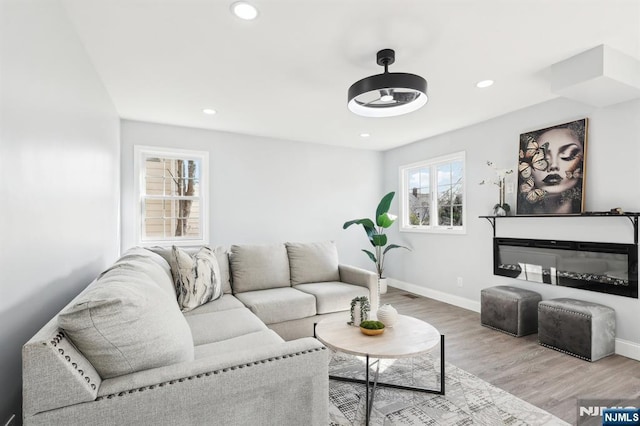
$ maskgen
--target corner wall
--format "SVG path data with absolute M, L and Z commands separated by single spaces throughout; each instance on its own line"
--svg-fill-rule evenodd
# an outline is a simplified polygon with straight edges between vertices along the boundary
M 361 250 L 369 244 L 366 234 L 360 229 L 343 230 L 342 225 L 346 220 L 373 216 L 382 192 L 382 153 L 366 150 L 360 150 L 282 140 L 224 132 L 123 120 L 122 125 L 122 251 L 135 245 L 135 209 L 139 207 L 133 192 L 133 145 L 143 145 L 209 151 L 210 245 L 228 247 L 233 244 L 256 244 L 295 241 L 301 242 L 335 240 L 341 261 L 373 270 L 373 265 Z
M 640 104 L 637 100 L 599 109 L 563 99 L 556 99 L 475 125 L 385 152 L 385 190 L 399 190 L 399 166 L 462 150 L 466 151 L 467 235 L 424 234 L 401 232 L 394 226 L 389 240 L 414 248 L 412 252 L 391 255 L 387 267 L 388 275 L 414 291 L 471 309 L 479 310 L 480 289 L 495 285 L 515 285 L 542 293 L 543 299 L 569 297 L 608 305 L 616 310 L 617 328 L 617 352 L 640 360 L 640 329 L 638 325 L 640 300 L 587 291 L 521 281 L 493 275 L 492 229 L 489 223 L 477 216 L 490 214 L 492 207 L 498 200 L 497 188 L 493 185 L 479 186 L 477 182 L 493 176 L 485 161 L 491 160 L 499 167 L 517 168 L 519 134 L 584 117 L 589 117 L 587 154 L 586 211 L 601 211 L 619 207 L 626 211 L 640 211 Z M 558 239 L 633 243 L 633 227 L 627 218 L 522 218 L 498 221 L 497 236 L 549 239 Z M 507 202 L 515 208 L 515 194 L 507 194 Z M 457 285 L 458 277 L 462 277 L 463 287 Z M 398 211 L 398 197 L 393 208 Z
M 0 402 L 0 425 L 4 425 L 15 413 L 14 424 L 21 424 L 21 347 L 33 334 L 113 260 L 118 255 L 119 155 L 119 121 L 114 107 L 60 3 L 54 0 L 2 0 L 0 12 L 1 31 L 0 66 L 0 380 L 2 387 Z

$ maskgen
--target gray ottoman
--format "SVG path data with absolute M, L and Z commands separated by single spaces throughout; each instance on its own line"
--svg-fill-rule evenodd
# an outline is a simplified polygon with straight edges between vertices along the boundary
M 497 286 L 481 290 L 481 324 L 517 337 L 537 332 L 538 322 L 538 304 L 541 300 L 540 294 L 533 291 L 511 286 Z
M 615 353 L 615 313 L 612 308 L 599 304 L 566 298 L 545 300 L 538 305 L 538 340 L 541 345 L 590 361 L 594 361 Z

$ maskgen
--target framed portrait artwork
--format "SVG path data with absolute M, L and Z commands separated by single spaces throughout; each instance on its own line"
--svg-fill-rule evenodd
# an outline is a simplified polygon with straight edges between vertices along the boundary
M 588 120 L 584 118 L 579 120 L 521 134 L 518 164 L 518 178 L 517 215 L 528 215 L 581 214 L 584 208 L 584 191 L 587 144 L 587 128 Z

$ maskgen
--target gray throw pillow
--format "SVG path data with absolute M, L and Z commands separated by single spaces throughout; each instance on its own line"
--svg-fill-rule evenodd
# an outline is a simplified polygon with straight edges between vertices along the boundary
M 169 295 L 153 281 L 151 277 L 140 270 L 125 268 L 114 268 L 105 273 L 84 293 L 71 305 L 62 311 L 58 317 L 58 324 L 104 379 L 144 370 L 194 360 L 193 338 L 186 319 L 179 310 L 173 295 Z
M 286 248 L 284 244 L 278 243 L 279 244 L 259 245 L 232 245 L 229 256 L 230 267 L 232 276 L 232 282 L 233 292 L 237 293 L 283 287 L 291 287 L 290 274 Z
M 289 261 L 292 285 L 320 282 L 335 281 L 340 281 L 338 262 L 338 255 L 336 246 L 331 240 L 326 242 L 304 243 L 295 243 L 287 242 L 286 245 Z
M 171 267 L 175 285 L 178 303 L 183 312 L 187 312 L 210 301 L 219 298 L 222 294 L 222 286 L 220 278 L 220 269 L 215 254 L 209 247 L 205 246 L 192 256 L 178 247 L 172 246 Z

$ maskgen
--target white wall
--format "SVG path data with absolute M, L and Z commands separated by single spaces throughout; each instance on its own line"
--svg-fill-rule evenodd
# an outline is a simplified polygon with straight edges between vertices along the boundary
M 0 137 L 0 381 L 2 388 L 0 402 L 0 424 L 4 425 L 15 412 L 18 425 L 21 417 L 21 346 L 65 304 L 95 277 L 118 254 L 119 152 L 119 121 L 115 110 L 59 2 L 51 0 L 3 0 L 1 6 Z
M 607 108 L 597 109 L 567 100 L 557 99 L 475 125 L 385 152 L 385 190 L 399 190 L 398 166 L 433 157 L 463 150 L 467 152 L 467 234 L 463 235 L 400 233 L 394 228 L 391 237 L 412 247 L 413 251 L 391 259 L 387 265 L 388 276 L 415 285 L 414 289 L 474 309 L 479 309 L 480 290 L 489 286 L 508 283 L 537 291 L 545 298 L 570 297 L 609 305 L 616 310 L 619 353 L 632 350 L 640 360 L 640 300 L 574 289 L 532 283 L 494 276 L 492 272 L 492 230 L 490 224 L 477 216 L 489 214 L 498 197 L 496 186 L 479 186 L 477 182 L 493 176 L 485 161 L 490 160 L 499 166 L 517 169 L 518 142 L 520 133 L 584 117 L 589 117 L 586 194 L 586 210 L 599 211 L 620 207 L 626 211 L 640 211 L 640 142 L 640 101 L 632 101 Z M 507 237 L 601 241 L 633 243 L 633 228 L 628 218 L 517 218 L 498 222 L 497 235 Z M 514 194 L 509 194 L 506 202 L 515 207 Z M 457 277 L 463 277 L 463 288 L 457 287 Z M 636 344 L 627 346 L 625 340 Z
M 206 130 L 130 121 L 122 121 L 122 250 L 135 245 L 135 203 L 133 189 L 133 145 L 145 145 L 209 151 L 210 160 L 210 244 L 226 246 L 233 244 L 336 240 L 341 261 L 373 270 L 372 264 L 360 249 L 367 247 L 368 241 L 363 230 L 352 228 L 343 231 L 342 225 L 346 220 L 373 216 L 381 194 L 382 178 L 382 153 L 273 139 Z

